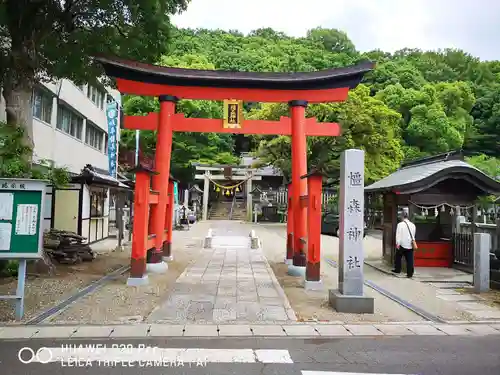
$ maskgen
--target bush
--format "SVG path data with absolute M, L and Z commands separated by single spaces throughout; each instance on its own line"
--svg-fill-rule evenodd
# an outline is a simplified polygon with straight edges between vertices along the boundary
M 0 276 L 3 277 L 14 277 L 18 275 L 18 266 L 19 264 L 17 260 L 1 260 L 0 263 Z

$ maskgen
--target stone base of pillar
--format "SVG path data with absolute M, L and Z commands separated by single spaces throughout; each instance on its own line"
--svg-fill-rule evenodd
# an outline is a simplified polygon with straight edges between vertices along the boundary
M 259 239 L 256 237 L 252 237 L 251 240 L 251 249 L 258 249 L 259 247 Z
M 292 264 L 288 265 L 288 272 L 287 272 L 289 276 L 294 276 L 298 277 L 299 276 L 303 277 L 305 276 L 306 268 L 305 266 L 296 266 Z
M 148 277 L 149 276 L 145 275 L 139 278 L 133 277 L 129 277 L 127 280 L 127 286 L 140 286 L 147 285 L 149 282 Z
M 158 263 L 147 263 L 146 266 L 146 270 L 148 273 L 152 273 L 159 274 L 167 272 L 168 268 L 168 264 L 166 262 L 162 261 Z
M 293 265 L 293 259 L 291 259 L 285 258 L 284 261 L 285 264 L 289 265 Z
M 341 294 L 339 290 L 329 290 L 329 302 L 330 306 L 338 312 L 345 313 L 361 313 L 374 314 L 374 298 L 363 295 L 364 296 L 355 296 L 345 295 Z
M 212 246 L 212 229 L 209 229 L 207 235 L 204 239 L 203 246 L 203 248 L 208 249 L 210 249 Z
M 304 286 L 305 290 L 316 291 L 320 291 L 324 289 L 323 281 L 322 280 L 312 281 L 308 280 L 304 280 Z

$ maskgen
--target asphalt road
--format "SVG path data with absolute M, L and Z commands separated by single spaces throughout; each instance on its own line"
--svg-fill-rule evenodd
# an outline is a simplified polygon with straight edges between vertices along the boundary
M 500 349 L 498 345 L 498 336 L 469 337 L 447 336 L 415 336 L 411 337 L 390 337 L 323 339 L 275 339 L 263 338 L 197 339 L 185 338 L 167 339 L 44 340 L 10 340 L 0 341 L 0 374 L 19 375 L 61 375 L 66 374 L 123 375 L 142 374 L 161 375 L 165 374 L 174 375 L 184 374 L 203 375 L 211 374 L 218 375 L 232 374 L 245 375 L 271 374 L 304 375 L 330 375 L 348 372 L 355 373 L 399 374 L 500 375 Z M 22 364 L 17 356 L 22 347 L 28 347 L 35 352 L 42 347 L 49 347 L 54 358 L 62 358 L 46 364 L 36 363 Z M 182 361 L 156 361 L 150 353 L 143 351 L 138 359 L 137 348 L 141 345 L 148 347 L 173 348 L 161 351 L 163 358 L 182 358 Z M 90 354 L 61 354 L 62 347 L 68 352 L 68 344 L 73 348 L 80 344 L 84 346 L 95 345 Z M 116 351 L 110 351 L 111 345 L 128 345 L 128 352 L 113 364 L 105 361 L 116 358 Z M 32 356 L 29 349 L 24 349 L 21 358 L 28 362 Z M 47 348 L 38 357 L 43 362 L 47 361 Z M 179 354 L 174 348 L 191 348 Z M 239 358 L 240 363 L 232 363 L 231 356 Z M 100 354 L 95 348 L 98 343 L 102 345 Z M 75 361 L 75 356 L 82 356 L 80 362 Z M 193 355 L 193 348 L 202 348 Z M 96 355 L 105 355 L 99 361 Z

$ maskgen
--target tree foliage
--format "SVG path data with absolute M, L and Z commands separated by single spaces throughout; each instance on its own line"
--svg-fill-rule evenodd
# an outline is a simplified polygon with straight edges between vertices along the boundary
M 367 182 L 379 179 L 394 171 L 404 160 L 462 148 L 479 155 L 470 159 L 472 163 L 488 173 L 492 173 L 489 164 L 500 158 L 500 62 L 483 62 L 461 50 L 423 51 L 415 49 L 403 49 L 392 54 L 377 50 L 360 54 L 346 33 L 336 29 L 314 28 L 304 38 L 294 38 L 268 28 L 253 31 L 246 36 L 236 31 L 179 29 L 173 31 L 167 54 L 157 61 L 161 65 L 203 69 L 218 69 L 232 71 L 268 71 L 272 72 L 311 71 L 347 66 L 368 59 L 378 62 L 375 70 L 367 75 L 362 85 L 351 91 L 347 102 L 311 105 L 307 108 L 307 116 L 316 116 L 319 121 L 338 122 L 342 125 L 342 137 L 312 137 L 308 139 L 308 167 L 320 168 L 335 180 L 339 175 L 339 154 L 350 146 L 366 150 L 366 170 Z M 291 164 L 290 138 L 285 136 L 247 136 L 249 148 L 241 147 L 236 136 L 216 134 L 175 134 L 172 166 L 178 171 L 187 171 L 183 176 L 189 175 L 189 162 L 202 161 L 210 163 L 233 162 L 240 151 L 254 151 L 263 164 L 273 164 L 289 176 Z M 275 120 L 288 115 L 288 107 L 282 104 L 245 103 L 246 118 Z M 182 101 L 178 108 L 188 116 L 221 118 L 221 104 L 216 102 Z M 146 113 L 159 107 L 154 101 L 140 98 L 126 98 L 126 112 L 132 114 Z M 154 135 L 143 134 L 144 150 L 154 151 Z M 132 135 L 123 137 L 125 149 L 133 146 Z
M 93 82 L 103 74 L 100 66 L 94 62 L 93 56 L 100 54 L 110 54 L 145 61 L 155 62 L 166 50 L 170 27 L 168 14 L 173 14 L 185 8 L 188 0 L 44 0 L 0 0 L 0 84 L 6 104 L 7 123 L 11 126 L 24 126 L 25 145 L 32 146 L 32 120 L 31 95 L 34 84 L 40 80 L 58 78 L 68 78 L 78 83 Z

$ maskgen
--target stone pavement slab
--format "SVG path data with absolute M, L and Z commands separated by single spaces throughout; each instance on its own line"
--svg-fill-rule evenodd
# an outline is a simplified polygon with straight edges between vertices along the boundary
M 474 316 L 479 319 L 500 319 L 500 310 L 496 309 L 494 310 L 490 309 L 487 309 L 483 310 L 466 310 L 468 313 Z
M 72 336 L 79 328 L 78 326 L 45 326 L 40 328 L 31 338 L 67 338 Z
M 446 333 L 440 330 L 433 325 L 427 324 L 410 324 L 404 326 L 409 330 L 413 332 L 417 335 L 447 335 Z
M 82 326 L 70 337 L 75 338 L 81 338 L 102 337 L 109 337 L 116 326 Z
M 439 298 L 446 301 L 454 301 L 452 302 L 459 301 L 477 301 L 478 297 L 473 295 L 461 294 L 452 294 L 446 295 L 442 294 L 444 295 L 437 295 L 437 298 Z
M 30 338 L 36 334 L 40 329 L 37 327 L 10 326 L 6 327 L 3 327 L 0 331 L 0 339 L 9 339 Z
M 473 335 L 472 331 L 468 329 L 468 325 L 454 325 L 436 324 L 435 327 L 448 335 Z
M 218 336 L 218 326 L 216 325 L 210 325 L 206 324 L 208 325 L 186 325 L 184 329 L 184 336 L 207 337 L 211 337 Z
M 475 324 L 471 324 L 467 326 L 468 330 L 474 333 L 482 336 L 485 335 L 496 335 L 500 332 L 496 329 L 488 325 Z
M 254 336 L 286 336 L 286 334 L 282 326 L 278 325 L 252 325 L 251 328 L 252 332 Z
M 203 249 L 199 258 L 187 268 L 178 278 L 172 292 L 164 303 L 155 309 L 146 320 L 151 323 L 159 322 L 163 323 L 190 324 L 202 323 L 229 324 L 280 322 L 284 323 L 297 320 L 285 294 L 278 282 L 261 249 L 251 249 L 248 233 L 242 234 L 242 230 L 245 226 L 235 227 L 228 223 L 222 229 L 219 222 L 213 229 L 212 249 Z
M 151 324 L 149 329 L 148 336 L 151 337 L 156 337 L 183 336 L 184 332 L 184 325 L 173 325 L 155 324 Z
M 219 325 L 219 336 L 247 336 L 252 335 L 252 331 L 251 330 L 250 325 Z
M 342 325 L 323 325 L 319 324 L 315 326 L 315 330 L 322 336 L 352 336 L 353 334 L 349 331 Z
M 283 328 L 287 336 L 319 336 L 319 334 L 313 326 L 309 325 L 286 325 L 288 326 L 283 326 Z
M 150 324 L 136 324 L 138 325 L 119 326 L 115 326 L 109 337 L 113 338 L 122 337 L 144 337 L 148 336 L 148 332 L 150 328 Z
M 352 325 L 345 325 L 345 328 L 351 332 L 352 334 L 356 336 L 360 335 L 367 336 L 377 335 L 382 335 L 384 334 L 372 325 L 368 324 L 364 325 L 354 325 L 350 324 Z
M 416 333 L 410 330 L 410 329 L 403 325 L 380 324 L 375 324 L 374 327 L 385 335 L 396 335 L 398 336 L 411 335 Z

